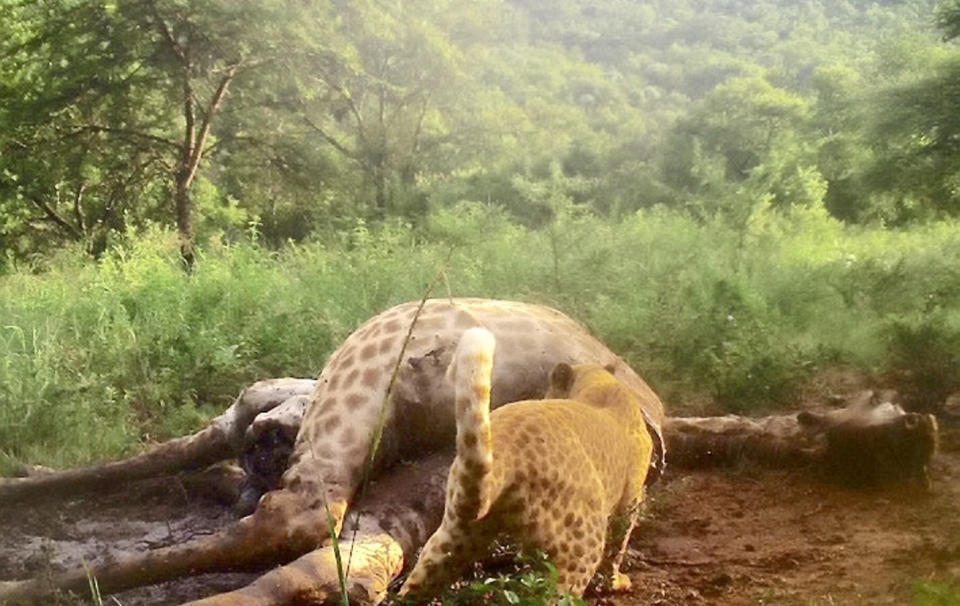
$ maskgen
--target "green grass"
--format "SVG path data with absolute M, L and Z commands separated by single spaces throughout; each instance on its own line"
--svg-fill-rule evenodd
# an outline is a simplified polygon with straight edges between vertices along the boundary
M 936 582 L 927 581 L 918 583 L 914 588 L 913 597 L 912 602 L 913 606 L 955 606 L 960 605 L 960 584 L 945 582 Z
M 676 410 L 689 396 L 708 394 L 729 410 L 756 411 L 790 399 L 798 385 L 816 368 L 840 362 L 869 370 L 902 372 L 929 381 L 956 381 L 956 367 L 937 361 L 960 359 L 960 227 L 946 222 L 902 231 L 846 227 L 817 213 L 766 216 L 739 230 L 721 221 L 701 223 L 675 212 L 651 209 L 616 222 L 573 212 L 562 213 L 546 228 L 534 231 L 511 223 L 499 209 L 468 203 L 454 210 L 436 212 L 419 228 L 397 223 L 373 230 L 363 226 L 271 252 L 254 242 L 205 243 L 192 276 L 181 271 L 174 234 L 152 230 L 93 264 L 78 251 L 66 250 L 40 267 L 11 267 L 0 279 L 0 472 L 19 462 L 69 465 L 125 454 L 142 444 L 192 430 L 228 405 L 242 387 L 265 376 L 316 376 L 329 352 L 364 319 L 397 302 L 418 299 L 450 255 L 449 267 L 435 293 L 512 298 L 553 304 L 582 321 L 640 371 Z M 937 360 L 912 354 L 936 346 Z

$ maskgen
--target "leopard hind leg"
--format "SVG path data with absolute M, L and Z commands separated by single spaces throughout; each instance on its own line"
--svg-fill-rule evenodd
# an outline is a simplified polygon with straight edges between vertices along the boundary
M 557 589 L 575 596 L 583 594 L 602 560 L 606 527 L 605 517 L 595 507 L 578 504 L 576 499 L 565 507 L 557 508 L 557 502 L 552 502 L 549 509 L 538 508 L 533 511 L 546 512 L 547 518 L 527 519 L 525 545 L 544 552 L 557 571 Z
M 629 589 L 631 585 L 630 578 L 619 570 L 625 555 L 629 539 L 639 517 L 640 503 L 637 502 L 611 516 L 608 521 L 604 553 L 594 581 L 596 589 L 603 591 L 624 591 Z
M 438 595 L 463 573 L 469 565 L 483 558 L 489 550 L 493 537 L 482 529 L 483 525 L 475 522 L 468 527 L 446 516 L 440 527 L 429 539 L 421 552 L 413 569 L 408 576 L 399 593 L 401 597 L 410 595 L 422 600 Z

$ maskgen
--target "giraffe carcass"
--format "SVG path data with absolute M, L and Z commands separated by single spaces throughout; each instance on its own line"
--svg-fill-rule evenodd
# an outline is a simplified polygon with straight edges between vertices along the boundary
M 416 458 L 417 464 L 394 467 L 351 508 L 354 513 L 362 512 L 348 534 L 349 589 L 356 604 L 381 600 L 389 582 L 438 524 L 442 510 L 444 477 L 450 454 L 423 455 L 428 451 L 452 443 L 452 394 L 442 377 L 460 334 L 470 326 L 487 326 L 503 344 L 494 373 L 494 403 L 537 396 L 546 385 L 547 374 L 557 361 L 614 363 L 618 377 L 634 386 L 659 447 L 652 476 L 662 470 L 664 438 L 672 449 L 671 461 L 682 466 L 710 465 L 748 457 L 762 463 L 785 466 L 809 465 L 830 469 L 849 463 L 849 453 L 856 452 L 858 476 L 925 481 L 938 430 L 933 416 L 908 413 L 884 399 L 866 394 L 847 408 L 753 419 L 733 416 L 663 419 L 659 400 L 629 367 L 567 316 L 544 306 L 477 299 L 428 300 L 410 334 L 407 350 L 400 356 L 403 341 L 416 313 L 417 303 L 408 303 L 384 312 L 356 330 L 331 357 L 319 380 L 276 379 L 255 383 L 224 413 L 198 434 L 168 442 L 129 460 L 32 478 L 0 480 L 0 507 L 25 499 L 108 485 L 131 478 L 202 466 L 234 455 L 241 456 L 250 477 L 248 498 L 279 483 L 281 489 L 265 496 L 254 514 L 218 536 L 93 569 L 104 592 L 205 571 L 262 568 L 295 560 L 267 574 L 247 588 L 209 598 L 199 603 L 248 605 L 337 602 L 339 594 L 334 550 L 328 543 L 328 505 L 338 528 L 363 466 L 370 434 L 377 423 L 390 375 L 398 367 L 398 378 L 386 413 L 383 446 L 377 461 L 380 470 L 402 457 Z M 85 571 L 77 570 L 51 580 L 0 583 L 0 601 L 38 600 L 53 586 L 84 589 L 89 581 Z M 281 478 L 295 433 L 297 438 L 289 469 Z
M 451 444 L 455 426 L 452 389 L 442 378 L 460 335 L 468 328 L 482 326 L 494 333 L 500 345 L 494 370 L 493 405 L 540 397 L 548 384 L 548 374 L 557 363 L 593 363 L 614 367 L 618 377 L 634 390 L 658 447 L 652 478 L 663 465 L 661 429 L 664 412 L 659 398 L 627 364 L 570 318 L 548 306 L 481 299 L 438 299 L 398 305 L 361 325 L 333 354 L 315 384 L 279 489 L 264 494 L 253 513 L 215 536 L 153 551 L 114 563 L 95 564 L 91 568 L 103 593 L 200 572 L 263 568 L 299 559 L 238 593 L 206 603 L 281 603 L 309 583 L 311 575 L 327 574 L 333 560 L 329 537 L 339 532 L 369 462 L 378 471 L 406 457 L 414 457 Z M 391 534 L 373 526 L 360 534 L 369 566 L 353 569 L 358 593 L 375 602 L 386 589 L 385 581 L 399 572 L 403 551 L 417 541 L 399 541 Z M 131 469 L 154 471 L 171 461 L 182 460 L 184 450 L 197 460 L 228 456 L 244 427 L 236 421 L 268 406 L 246 406 L 241 398 L 231 418 L 225 418 L 208 433 L 215 452 L 202 452 L 202 442 L 188 438 L 170 448 L 144 454 Z M 34 599 L 53 587 L 84 589 L 88 584 L 88 572 L 76 569 L 51 580 L 9 583 L 0 588 L 0 600 Z M 27 479 L 0 482 L 0 504 L 38 493 Z M 70 483 L 75 487 L 83 483 L 83 476 L 98 479 L 104 467 L 71 472 Z M 303 384 L 283 384 L 288 390 L 276 399 L 302 396 Z M 107 465 L 113 482 L 123 474 L 125 462 Z M 375 435 L 383 436 L 374 460 L 368 459 Z M 388 402 L 385 397 L 395 369 L 398 373 Z M 56 484 L 56 477 L 47 477 L 41 494 Z

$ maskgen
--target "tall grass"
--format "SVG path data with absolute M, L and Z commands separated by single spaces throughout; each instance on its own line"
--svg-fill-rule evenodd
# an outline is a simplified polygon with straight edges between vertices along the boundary
M 912 364 L 929 328 L 942 351 L 960 356 L 960 232 L 955 222 L 897 231 L 845 227 L 817 213 L 769 216 L 740 228 L 719 221 L 702 224 L 675 212 L 651 209 L 616 222 L 571 212 L 560 213 L 546 229 L 532 230 L 515 225 L 495 208 L 475 203 L 432 214 L 419 228 L 398 224 L 372 230 L 362 227 L 270 252 L 254 242 L 206 244 L 192 276 L 180 270 L 175 236 L 159 230 L 140 235 L 130 246 L 112 251 L 99 263 L 87 262 L 80 251 L 64 251 L 42 268 L 12 268 L 0 280 L 0 469 L 22 460 L 63 466 L 123 454 L 144 442 L 188 431 L 227 405 L 243 386 L 264 376 L 317 375 L 328 353 L 362 320 L 394 303 L 418 298 L 452 251 L 445 281 L 434 293 L 512 298 L 554 304 L 581 320 L 643 373 L 677 410 L 690 393 L 711 395 L 730 410 L 749 410 L 789 399 L 798 383 L 815 367 L 841 362 L 874 371 Z

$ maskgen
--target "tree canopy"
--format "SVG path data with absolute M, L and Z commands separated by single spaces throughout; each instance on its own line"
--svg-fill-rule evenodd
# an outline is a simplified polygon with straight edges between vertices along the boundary
M 781 0 L 746 1 L 506 0 L 456 1 L 230 0 L 11 0 L 0 7 L 0 249 L 7 258 L 27 257 L 76 241 L 94 256 L 152 223 L 176 227 L 188 265 L 196 241 L 256 230 L 271 244 L 395 218 L 418 224 L 431 212 L 467 200 L 496 205 L 533 227 L 554 216 L 555 210 L 530 194 L 532 184 L 571 180 L 570 202 L 593 213 L 618 215 L 658 204 L 700 216 L 726 215 L 736 224 L 758 208 L 822 207 L 842 221 L 896 225 L 960 214 L 959 120 L 960 86 L 960 3 L 923 0 L 893 3 L 846 0 L 822 4 Z

